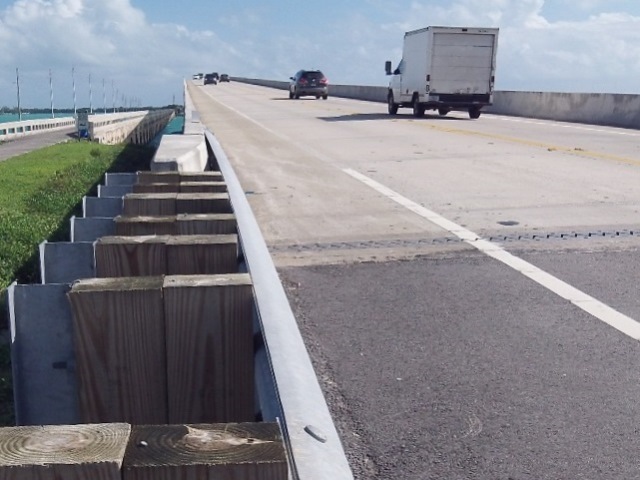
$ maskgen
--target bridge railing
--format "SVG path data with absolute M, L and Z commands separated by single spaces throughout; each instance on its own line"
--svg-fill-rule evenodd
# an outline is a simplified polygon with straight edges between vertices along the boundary
M 11 122 L 0 123 L 0 142 L 11 140 L 25 136 L 51 131 L 60 130 L 76 126 L 76 121 L 74 117 L 62 117 L 53 119 L 33 119 Z
M 168 123 L 174 116 L 174 110 L 170 109 L 147 111 L 123 112 L 99 115 L 91 115 L 88 119 L 88 134 L 90 139 L 97 142 L 109 144 L 124 143 L 131 143 L 142 144 L 147 143 L 157 135 Z

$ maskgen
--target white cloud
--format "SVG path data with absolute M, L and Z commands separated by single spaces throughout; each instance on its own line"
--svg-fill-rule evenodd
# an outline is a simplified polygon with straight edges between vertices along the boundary
M 543 16 L 545 0 L 459 0 L 450 3 L 446 6 L 436 7 L 426 2 L 414 1 L 405 20 L 395 24 L 405 30 L 427 26 L 421 19 L 429 18 L 430 25 L 500 27 L 497 73 L 497 88 L 502 89 L 525 90 L 551 90 L 618 93 L 633 93 L 639 91 L 635 81 L 640 74 L 640 18 L 626 13 L 607 13 L 593 14 L 584 20 L 562 21 L 553 22 Z M 606 8 L 612 2 L 596 1 L 571 2 L 571 6 L 588 12 L 597 7 Z
M 0 13 L 0 41 L 9 47 L 0 49 L 0 70 L 6 72 L 20 68 L 23 105 L 29 107 L 49 105 L 48 69 L 52 69 L 58 107 L 70 107 L 71 68 L 75 66 L 78 104 L 87 105 L 89 95 L 88 74 L 92 75 L 94 95 L 98 83 L 102 99 L 102 78 L 108 87 L 107 98 L 112 97 L 111 86 L 113 81 L 119 96 L 140 98 L 145 104 L 160 105 L 170 103 L 174 94 L 181 99 L 182 78 L 194 71 L 207 71 L 213 65 L 229 63 L 238 55 L 237 51 L 212 31 L 192 31 L 184 26 L 174 24 L 162 25 L 150 24 L 142 11 L 133 7 L 129 0 L 18 0 Z M 0 105 L 15 105 L 15 76 L 8 78 L 3 75 L 0 79 Z
M 151 22 L 142 10 L 133 7 L 130 0 L 15 0 L 0 13 L 0 101 L 0 105 L 15 105 L 15 68 L 20 67 L 23 106 L 44 106 L 48 104 L 48 69 L 52 68 L 58 106 L 70 106 L 71 67 L 75 66 L 79 103 L 86 105 L 88 98 L 87 78 L 90 73 L 99 90 L 104 77 L 110 98 L 112 80 L 121 94 L 140 98 L 146 103 L 156 105 L 169 104 L 173 95 L 181 99 L 182 78 L 196 72 L 223 71 L 236 75 L 285 80 L 299 68 L 322 68 L 333 83 L 383 85 L 388 81 L 383 70 L 384 60 L 400 60 L 403 32 L 429 25 L 496 26 L 500 28 L 498 55 L 497 88 L 507 90 L 637 92 L 636 78 L 640 77 L 640 17 L 626 13 L 629 3 L 619 0 L 583 0 L 571 3 L 571 9 L 559 0 L 417 0 L 341 2 L 338 10 L 323 12 L 321 24 L 315 24 L 316 18 L 311 11 L 295 11 L 282 16 L 283 5 L 265 4 L 250 10 L 226 5 L 199 29 L 165 20 L 163 24 Z

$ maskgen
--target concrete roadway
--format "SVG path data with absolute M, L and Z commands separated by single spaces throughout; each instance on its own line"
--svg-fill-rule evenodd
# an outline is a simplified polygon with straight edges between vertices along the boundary
M 413 120 L 408 110 L 393 118 L 386 115 L 386 105 L 332 98 L 288 100 L 286 92 L 235 83 L 188 87 L 204 122 L 218 137 L 237 170 L 283 280 L 357 479 L 640 479 L 640 400 L 639 297 L 640 132 L 485 115 L 473 122 L 460 113 Z
M 55 131 L 45 132 L 29 135 L 5 142 L 0 144 L 0 161 L 32 151 L 66 141 L 70 140 L 76 132 L 76 128 L 73 127 Z

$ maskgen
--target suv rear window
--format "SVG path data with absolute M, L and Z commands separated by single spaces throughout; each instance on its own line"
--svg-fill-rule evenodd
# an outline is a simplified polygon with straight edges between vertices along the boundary
M 305 72 L 302 76 L 302 78 L 319 80 L 323 78 L 324 76 L 322 72 L 318 71 L 308 71 L 310 72 Z

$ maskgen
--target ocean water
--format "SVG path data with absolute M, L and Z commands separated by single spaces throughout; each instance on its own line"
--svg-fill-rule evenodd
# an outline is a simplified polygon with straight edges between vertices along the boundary
M 184 124 L 184 116 L 177 116 L 168 124 L 164 132 L 166 134 L 181 134 Z M 37 119 L 47 119 L 51 118 L 51 113 L 46 113 L 42 114 L 38 113 L 34 113 L 30 114 L 22 114 L 22 120 Z M 19 120 L 18 114 L 6 114 L 2 113 L 0 116 L 0 123 L 14 122 Z M 73 117 L 73 113 L 60 113 L 56 112 L 55 118 Z
M 29 113 L 31 114 L 22 113 L 22 119 L 23 121 L 31 119 L 50 119 L 52 114 L 48 113 Z M 19 117 L 18 114 L 10 114 L 0 113 L 0 123 L 12 122 L 19 121 Z M 72 117 L 74 113 L 60 113 L 56 112 L 55 118 L 59 118 Z
M 182 134 L 184 126 L 184 116 L 175 116 L 164 129 L 163 134 Z

